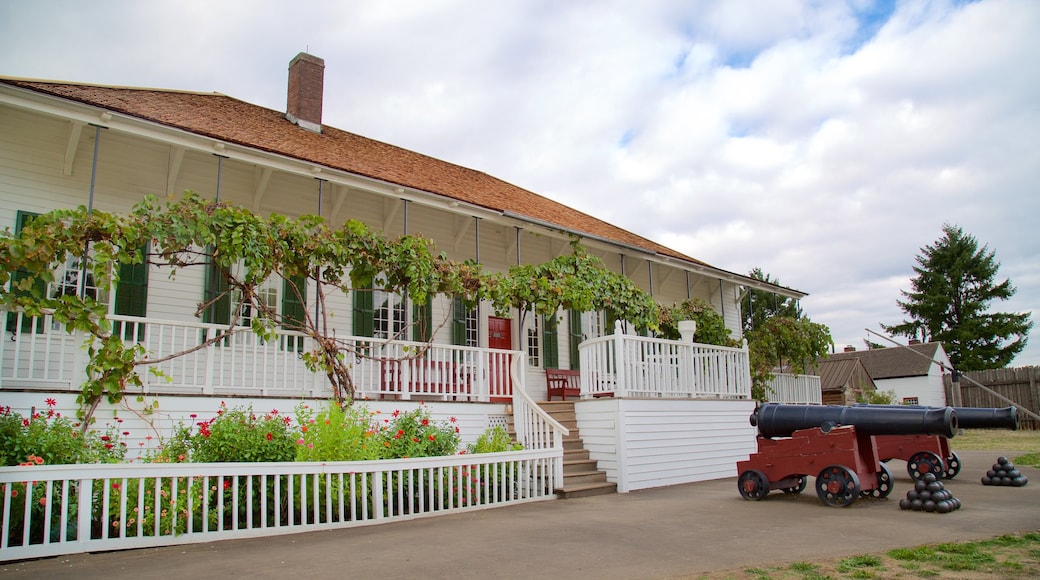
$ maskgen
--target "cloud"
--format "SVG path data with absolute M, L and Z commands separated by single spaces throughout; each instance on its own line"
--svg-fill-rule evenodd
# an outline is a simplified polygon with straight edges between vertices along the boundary
M 274 109 L 284 108 L 286 65 L 295 53 L 306 50 L 326 59 L 325 123 L 483 171 L 595 215 L 727 270 L 744 273 L 757 266 L 787 285 L 811 293 L 802 306 L 809 317 L 830 326 L 837 344 L 862 344 L 863 328 L 901 321 L 898 290 L 908 288 L 915 255 L 940 236 L 942 223 L 958 224 L 992 249 L 1019 293 L 999 310 L 1038 311 L 1040 303 L 1040 238 L 1032 234 L 1040 207 L 1040 71 L 1032 61 L 1040 51 L 1040 4 L 1029 0 L 931 1 L 750 1 L 549 2 L 527 1 L 298 2 L 145 3 L 109 0 L 91 3 L 49 1 L 0 4 L 0 74 L 223 92 Z M 1039 329 L 1017 364 L 1040 364 Z

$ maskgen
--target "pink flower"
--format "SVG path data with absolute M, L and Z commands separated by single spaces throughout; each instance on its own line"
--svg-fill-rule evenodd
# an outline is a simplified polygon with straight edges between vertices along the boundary
M 301 445 L 305 444 L 305 440 L 303 438 L 300 438 L 295 442 L 299 445 Z
M 451 418 L 450 416 L 449 422 L 454 424 L 455 423 L 457 422 L 457 418 L 453 416 Z
M 53 398 L 47 398 L 44 402 L 48 405 L 46 406 L 53 407 L 57 405 L 56 400 Z

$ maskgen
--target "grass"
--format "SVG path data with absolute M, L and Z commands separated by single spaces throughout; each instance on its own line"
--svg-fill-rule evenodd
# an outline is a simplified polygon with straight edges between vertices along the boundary
M 933 578 L 967 580 L 1040 578 L 1040 531 L 1020 534 L 1006 535 L 991 539 L 971 542 L 949 543 L 894 549 L 882 554 L 870 554 L 819 562 L 801 562 L 767 567 L 745 568 L 741 570 L 712 573 L 694 577 L 706 580 L 789 580 L 900 579 Z
M 798 562 L 776 566 L 747 568 L 735 571 L 723 571 L 693 577 L 708 580 L 783 580 L 906 579 L 929 578 L 969 580 L 1040 578 L 1040 530 L 1021 534 L 1005 535 L 982 541 L 937 544 L 895 549 L 881 554 L 869 554 L 818 562 Z M 968 430 L 950 440 L 953 451 L 994 451 L 1008 454 L 1008 458 L 1017 465 L 1040 467 L 1040 431 Z

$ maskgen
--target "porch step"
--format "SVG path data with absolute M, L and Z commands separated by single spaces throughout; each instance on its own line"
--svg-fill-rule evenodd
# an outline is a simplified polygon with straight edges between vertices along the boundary
M 562 487 L 558 487 L 555 491 L 558 497 L 562 499 L 570 499 L 600 495 L 612 494 L 617 492 L 616 482 L 605 482 L 583 483 L 568 484 Z
M 617 489 L 616 483 L 607 482 L 606 473 L 598 469 L 596 461 L 590 458 L 590 453 L 584 446 L 577 424 L 577 419 L 573 401 L 541 401 L 538 405 L 557 421 L 571 431 L 564 439 L 563 480 L 560 486 L 555 489 L 557 496 L 562 499 L 576 498 L 615 493 Z

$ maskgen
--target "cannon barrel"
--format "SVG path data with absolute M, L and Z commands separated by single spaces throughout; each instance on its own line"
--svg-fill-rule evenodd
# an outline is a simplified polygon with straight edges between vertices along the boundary
M 999 429 L 1018 430 L 1018 411 L 1016 407 L 1010 406 L 1003 408 L 969 407 L 953 407 L 960 428 L 967 429 Z M 941 408 L 939 407 L 929 407 L 914 405 L 871 405 L 862 403 L 855 406 L 878 408 L 910 408 L 914 409 L 929 408 Z
M 766 403 L 756 409 L 750 419 L 751 424 L 757 427 L 760 435 L 769 438 L 790 436 L 795 430 L 819 427 L 825 428 L 842 425 L 852 425 L 860 435 L 941 435 L 952 438 L 958 428 L 958 417 L 952 407 L 919 409 L 894 407 L 826 406 L 794 405 Z

